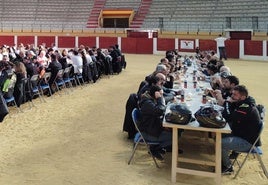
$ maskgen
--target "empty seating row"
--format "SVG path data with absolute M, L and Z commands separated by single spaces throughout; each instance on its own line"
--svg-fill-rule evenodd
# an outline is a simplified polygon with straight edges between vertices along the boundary
M 50 22 L 51 25 L 66 25 L 64 24 L 77 25 L 78 22 L 82 28 L 85 28 L 87 23 L 88 17 L 93 6 L 94 2 L 93 0 L 87 1 L 89 0 L 83 0 L 69 1 L 61 0 L 57 1 L 51 0 L 26 0 L 22 1 L 16 0 L 11 1 L 5 1 L 0 4 L 1 14 L 1 23 L 2 29 L 14 27 L 19 27 L 23 22 L 27 25 L 33 25 L 29 29 L 36 27 L 41 27 L 47 23 L 45 22 Z M 24 11 L 27 10 L 27 12 Z
M 236 18 L 243 17 L 257 17 L 259 26 L 262 31 L 267 31 L 268 10 L 268 1 L 239 0 L 235 1 L 231 0 L 205 0 L 201 3 L 197 0 L 153 0 L 151 6 L 148 5 L 149 9 L 148 13 L 143 15 L 146 17 L 141 28 L 148 28 L 148 26 L 157 26 L 151 28 L 159 28 L 159 18 L 163 19 L 164 25 L 167 25 L 168 29 L 176 30 L 178 25 L 186 22 L 193 23 L 198 22 L 199 25 L 207 25 L 208 21 L 212 25 L 218 25 L 218 21 L 222 25 L 226 25 L 226 17 Z M 17 0 L 11 1 L 2 1 L 0 5 L 1 13 L 1 18 L 2 28 L 10 28 L 9 25 L 13 25 L 20 24 L 24 21 L 28 24 L 34 27 L 40 27 L 46 24 L 45 22 L 51 22 L 51 25 L 74 25 L 80 24 L 80 28 L 86 28 L 89 18 L 90 13 L 93 8 L 95 0 L 85 0 L 67 1 L 61 0 L 57 1 L 51 0 L 25 0 L 23 1 Z M 130 8 L 138 12 L 143 1 L 137 0 L 127 1 L 123 0 L 105 0 L 102 8 Z M 251 21 L 247 24 L 241 24 L 241 29 L 252 28 Z M 24 13 L 26 9 L 28 13 Z
M 232 28 L 239 29 L 257 29 L 252 26 L 252 17 L 257 17 L 258 30 L 267 31 L 267 27 L 268 13 L 267 9 L 268 7 L 268 1 L 238 0 L 239 1 L 225 0 L 220 1 L 216 0 L 207 0 L 200 2 L 201 1 L 193 0 L 186 1 L 180 0 L 159 0 L 157 1 L 153 1 L 150 9 L 145 19 L 142 27 L 146 28 L 150 28 L 150 26 L 157 26 L 152 28 L 159 28 L 163 25 L 162 29 L 175 30 L 182 27 L 186 28 L 188 26 L 180 26 L 183 25 L 192 25 L 192 29 L 199 28 L 206 26 L 210 27 L 207 29 L 227 29 L 226 17 L 230 17 L 232 20 Z M 244 19 L 245 17 L 249 19 L 246 22 Z M 187 30 L 190 31 L 198 31 L 196 30 Z M 161 20 L 164 22 L 160 24 Z

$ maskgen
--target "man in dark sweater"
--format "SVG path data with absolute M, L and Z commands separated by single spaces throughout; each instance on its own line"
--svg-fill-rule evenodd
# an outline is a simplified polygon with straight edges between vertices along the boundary
M 163 160 L 163 156 L 161 154 L 163 150 L 161 149 L 169 148 L 172 144 L 172 132 L 167 131 L 162 125 L 162 122 L 166 107 L 165 102 L 163 95 L 163 91 L 160 86 L 152 85 L 149 90 L 142 94 L 141 99 L 139 103 L 141 114 L 141 120 L 139 125 L 138 125 L 140 130 L 142 134 L 145 139 L 150 141 L 159 142 L 159 146 L 155 147 L 156 148 L 152 147 L 150 149 L 153 156 L 160 160 Z
M 59 64 L 59 62 L 56 55 L 55 54 L 51 54 L 51 62 L 48 67 L 46 71 L 49 72 L 51 72 L 51 76 L 48 83 L 49 83 L 52 93 L 54 93 L 54 88 L 52 88 L 52 86 L 57 76 L 58 71 L 62 69 L 62 66 L 60 62 Z
M 233 88 L 231 98 L 226 100 L 224 103 L 224 108 L 223 115 L 230 125 L 232 132 L 231 134 L 223 138 L 222 139 L 222 160 L 223 166 L 222 173 L 226 174 L 233 172 L 232 164 L 229 157 L 229 153 L 232 151 L 248 151 L 257 138 L 260 132 L 262 126 L 262 122 L 257 109 L 255 105 L 255 101 L 252 97 L 248 96 L 248 91 L 244 85 L 239 85 Z M 260 141 L 257 144 L 258 147 L 260 145 Z

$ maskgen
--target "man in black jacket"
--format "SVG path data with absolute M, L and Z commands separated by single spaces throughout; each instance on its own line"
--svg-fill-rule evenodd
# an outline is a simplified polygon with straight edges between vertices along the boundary
M 51 76 L 48 83 L 49 83 L 52 93 L 54 93 L 54 88 L 53 90 L 52 86 L 57 76 L 58 71 L 62 69 L 62 66 L 57 59 L 57 56 L 55 54 L 51 54 L 51 62 L 48 67 L 47 70 L 47 72 L 51 72 Z
M 116 51 L 114 46 L 110 46 L 109 49 L 110 55 L 112 58 L 113 71 L 114 73 L 118 73 L 119 74 L 121 72 L 122 68 L 121 62 L 117 60 L 119 59 L 118 58 L 119 56 L 117 51 Z
M 229 153 L 234 150 L 237 151 L 248 151 L 257 138 L 260 132 L 262 124 L 258 111 L 255 105 L 255 101 L 252 97 L 248 96 L 248 91 L 245 86 L 239 85 L 233 88 L 231 98 L 226 100 L 224 104 L 224 109 L 223 114 L 224 118 L 228 121 L 232 130 L 232 133 L 226 137 L 222 138 L 222 160 L 223 166 L 222 173 L 227 174 L 233 172 L 232 164 L 229 158 Z M 261 145 L 258 141 L 257 146 Z
M 162 122 L 166 107 L 165 102 L 163 95 L 163 91 L 159 86 L 153 85 L 152 85 L 149 90 L 145 92 L 142 96 L 139 104 L 141 112 L 141 121 L 139 125 L 139 128 L 143 135 L 145 139 L 146 140 L 159 142 L 160 146 L 156 148 L 151 148 L 151 149 L 152 154 L 158 159 L 163 161 L 163 158 L 160 153 L 162 148 L 170 147 L 172 144 L 172 134 L 171 132 L 164 129 L 162 125 Z

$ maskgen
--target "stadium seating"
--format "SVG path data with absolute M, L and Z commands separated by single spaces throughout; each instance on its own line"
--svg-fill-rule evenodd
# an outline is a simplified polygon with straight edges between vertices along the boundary
M 85 28 L 91 8 L 93 7 L 93 0 L 89 1 L 85 0 L 67 1 L 61 0 L 56 1 L 52 0 L 26 0 L 22 1 L 16 0 L 11 1 L 4 1 L 0 6 L 2 14 L 2 18 L 1 20 L 3 28 L 11 28 L 15 29 L 25 27 L 35 29 L 62 29 Z
M 134 0 L 130 1 L 120 0 L 106 0 L 105 8 L 131 8 L 135 11 L 137 11 L 140 5 L 141 1 L 142 0 Z
M 90 28 L 98 28 L 99 25 L 98 20 L 101 10 L 103 9 L 106 2 L 106 0 L 98 0 L 100 1 L 96 1 L 93 5 L 92 3 L 92 10 L 91 10 L 87 24 L 87 27 Z
M 268 11 L 267 13 L 268 1 L 236 0 L 238 1 L 226 0 L 221 1 L 213 0 L 208 0 L 202 1 L 202 5 L 199 1 L 195 0 L 183 1 L 185 0 L 159 0 L 157 1 L 153 1 L 152 5 L 143 25 L 144 28 L 159 28 L 163 30 L 193 31 L 220 31 L 227 28 L 226 25 L 226 17 L 231 17 L 231 29 L 253 29 L 256 31 L 265 31 L 267 24 Z M 253 28 L 253 17 L 258 17 L 258 26 Z M 162 27 L 160 23 L 160 17 L 163 21 L 163 25 L 162 23 Z
M 98 27 L 98 17 L 102 9 L 115 8 L 130 8 L 135 11 L 135 15 L 133 21 L 130 25 L 131 28 L 156 29 L 160 29 L 163 31 L 198 31 L 220 32 L 226 29 L 251 29 L 256 32 L 267 32 L 268 6 L 268 1 L 240 0 L 232 1 L 234 0 L 205 0 L 201 3 L 197 0 L 134 0 L 130 1 L 120 0 L 84 0 L 68 1 L 60 0 L 56 1 L 52 0 L 13 0 L 11 1 L 4 1 L 0 4 L 1 12 L 1 29 L 4 30 L 51 30 L 83 30 Z

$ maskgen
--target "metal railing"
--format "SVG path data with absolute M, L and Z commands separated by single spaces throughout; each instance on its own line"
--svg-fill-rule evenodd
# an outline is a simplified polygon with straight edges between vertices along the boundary
M 238 27 L 240 26 L 229 28 L 222 24 L 203 24 L 185 23 L 169 24 L 164 22 L 163 26 L 159 26 L 159 23 L 147 23 L 140 28 L 87 28 L 86 26 L 82 26 L 82 24 L 42 24 L 20 23 L 0 23 L 0 29 L 3 33 L 3 31 L 18 32 L 26 30 L 32 32 L 41 31 L 39 32 L 45 31 L 49 31 L 54 32 L 52 31 L 67 32 L 84 32 L 88 31 L 95 32 L 112 32 L 116 33 L 118 32 L 122 33 L 126 33 L 126 30 L 157 30 L 161 31 L 182 32 L 197 32 L 195 33 L 202 32 L 222 32 L 222 33 L 226 30 L 234 30 L 238 31 L 249 30 L 253 30 L 253 32 L 264 32 L 268 34 L 268 23 L 262 24 L 262 26 L 255 29 L 250 28 L 252 27 Z

